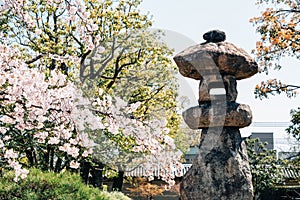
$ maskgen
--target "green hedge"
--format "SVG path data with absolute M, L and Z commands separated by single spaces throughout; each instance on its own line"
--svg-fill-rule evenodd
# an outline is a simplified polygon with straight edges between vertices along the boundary
M 121 193 L 117 192 L 113 192 L 111 193 L 99 190 L 99 189 L 90 187 L 81 182 L 81 178 L 76 174 L 72 174 L 68 172 L 60 173 L 46 172 L 42 172 L 36 169 L 31 169 L 29 174 L 27 178 L 16 183 L 13 180 L 13 173 L 8 173 L 3 177 L 1 178 L 0 187 L 0 200 L 130 200 L 130 198 Z

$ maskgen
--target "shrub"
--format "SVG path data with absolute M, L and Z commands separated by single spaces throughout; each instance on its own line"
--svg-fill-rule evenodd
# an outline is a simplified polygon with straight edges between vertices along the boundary
M 130 198 L 119 192 L 114 192 L 110 193 L 105 191 L 100 191 L 99 189 L 90 187 L 81 182 L 80 176 L 76 174 L 72 174 L 68 172 L 60 173 L 46 172 L 42 172 L 36 169 L 31 169 L 27 179 L 21 180 L 17 183 L 13 181 L 14 176 L 13 172 L 6 173 L 4 177 L 0 179 L 0 200 L 47 200 L 51 199 L 52 200 L 130 200 Z

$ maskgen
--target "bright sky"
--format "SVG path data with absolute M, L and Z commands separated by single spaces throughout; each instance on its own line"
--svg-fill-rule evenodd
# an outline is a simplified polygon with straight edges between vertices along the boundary
M 192 45 L 193 41 L 197 43 L 203 42 L 202 35 L 206 32 L 213 29 L 219 29 L 225 31 L 227 36 L 227 40 L 244 49 L 250 54 L 251 50 L 255 47 L 256 41 L 258 37 L 253 26 L 249 23 L 249 19 L 255 16 L 259 15 L 260 11 L 255 4 L 255 0 L 187 0 L 183 1 L 175 0 L 143 0 L 141 8 L 142 12 L 149 11 L 153 16 L 154 24 L 154 28 L 168 30 L 167 34 L 168 44 L 178 52 Z M 239 93 L 237 103 L 244 103 L 250 105 L 253 113 L 253 121 L 258 122 L 286 122 L 290 120 L 290 110 L 300 106 L 300 93 L 297 98 L 290 99 L 283 95 L 279 95 L 263 100 L 255 99 L 253 92 L 256 84 L 264 80 L 276 77 L 286 83 L 291 84 L 300 85 L 299 76 L 300 74 L 299 61 L 295 59 L 285 59 L 280 62 L 287 67 L 279 71 L 270 73 L 268 77 L 263 74 L 255 75 L 249 79 L 238 81 L 238 91 Z M 198 83 L 193 82 L 191 86 L 187 85 L 192 81 L 181 81 L 180 84 L 185 86 L 180 90 L 194 102 L 192 106 L 196 106 L 195 100 L 197 99 L 197 93 Z

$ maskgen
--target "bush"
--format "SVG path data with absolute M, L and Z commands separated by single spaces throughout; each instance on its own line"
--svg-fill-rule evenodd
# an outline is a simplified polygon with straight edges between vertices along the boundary
M 42 172 L 36 169 L 31 169 L 27 179 L 21 180 L 17 183 L 13 181 L 14 176 L 13 172 L 7 174 L 1 179 L 0 184 L 0 200 L 56 200 L 130 200 L 130 198 L 121 193 L 117 192 L 113 192 L 111 193 L 99 190 L 99 189 L 90 187 L 81 182 L 80 176 L 76 174 L 72 174 L 68 172 L 60 173 L 46 172 Z

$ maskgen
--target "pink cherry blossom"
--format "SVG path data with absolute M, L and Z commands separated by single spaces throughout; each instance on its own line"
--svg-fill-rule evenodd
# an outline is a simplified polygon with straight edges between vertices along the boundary
M 60 141 L 58 137 L 50 137 L 48 143 L 48 144 L 53 145 L 59 144 Z
M 14 159 L 18 157 L 18 154 L 16 152 L 15 153 L 13 149 L 8 149 L 10 150 L 6 150 L 4 156 L 4 158 L 10 159 Z
M 70 167 L 74 169 L 77 169 L 79 166 L 81 164 L 72 160 L 70 163 Z

